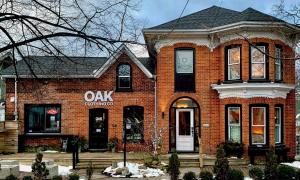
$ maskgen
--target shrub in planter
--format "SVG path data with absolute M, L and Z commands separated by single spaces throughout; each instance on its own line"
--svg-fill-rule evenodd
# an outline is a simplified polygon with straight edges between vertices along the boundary
M 118 140 L 115 136 L 114 138 L 110 138 L 107 144 L 108 149 L 112 151 L 113 152 L 114 152 L 116 147 L 117 147 L 118 143 Z
M 197 179 L 195 173 L 190 171 L 186 173 L 185 173 L 183 177 L 184 180 L 196 180 Z
M 80 177 L 79 176 L 77 173 L 73 173 L 69 175 L 69 180 L 79 180 Z
M 53 180 L 63 180 L 62 176 L 60 175 L 55 175 L 57 176 L 53 176 L 52 179 Z
M 293 180 L 297 178 L 297 173 L 294 168 L 286 165 L 279 165 L 277 168 L 277 178 L 280 179 L 289 180 Z
M 215 164 L 213 168 L 213 171 L 216 175 L 215 179 L 220 180 L 227 180 L 229 168 L 229 164 L 228 160 L 225 155 L 225 152 L 223 148 L 219 147 L 217 150 L 217 158 L 215 162 Z
M 89 148 L 88 143 L 88 142 L 86 138 L 82 137 L 81 136 L 79 143 L 79 145 L 81 152 L 87 152 L 88 150 L 88 146 Z
M 46 166 L 45 162 L 42 162 L 43 154 L 39 153 L 38 154 L 37 152 L 35 161 L 32 165 L 32 172 L 34 176 L 34 179 L 39 180 L 41 180 L 45 178 L 49 175 L 49 171 L 46 167 Z
M 171 180 L 177 180 L 180 173 L 179 169 L 180 165 L 180 160 L 179 162 L 178 156 L 176 152 L 173 152 L 170 158 L 169 157 L 169 162 L 167 171 L 169 174 L 171 178 Z
M 15 176 L 11 174 L 11 175 L 8 176 L 4 179 L 7 180 L 18 180 L 18 177 Z
M 213 180 L 213 174 L 211 172 L 207 171 L 201 171 L 199 176 L 201 180 Z
M 257 180 L 262 180 L 264 175 L 263 170 L 261 168 L 257 167 L 253 166 L 255 167 L 250 167 L 249 170 L 249 175 L 252 179 Z
M 244 175 L 242 171 L 240 170 L 234 169 L 230 169 L 228 172 L 228 180 L 244 180 Z
M 24 176 L 22 180 L 32 180 L 34 179 L 30 176 Z
M 220 147 L 224 149 L 226 156 L 226 157 L 235 156 L 239 158 L 241 158 L 243 154 L 244 150 L 243 152 L 243 144 L 238 142 L 230 141 L 226 141 L 222 143 L 217 146 Z
M 277 161 L 277 157 L 275 153 L 275 149 L 274 147 L 270 147 L 269 151 L 268 152 L 266 157 L 266 161 L 265 165 L 264 174 L 266 176 L 264 176 L 266 180 L 270 180 L 277 179 L 277 173 L 276 175 L 277 169 L 277 165 L 278 167 Z

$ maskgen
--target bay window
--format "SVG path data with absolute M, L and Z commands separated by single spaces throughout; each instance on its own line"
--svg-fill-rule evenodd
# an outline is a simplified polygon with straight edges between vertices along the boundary
M 263 145 L 267 144 L 267 127 L 266 123 L 267 115 L 267 106 L 260 106 L 252 105 L 251 107 L 250 105 L 251 119 L 250 125 L 251 131 L 250 129 L 251 144 L 254 145 Z
M 59 105 L 55 105 L 46 104 L 42 105 L 25 105 L 25 129 L 26 133 L 58 133 L 60 132 L 61 122 L 61 106 Z
M 226 140 L 229 140 L 235 142 L 241 142 L 241 105 L 226 105 L 226 121 L 225 119 L 226 125 Z
M 242 80 L 241 79 L 241 46 L 239 45 L 233 45 L 225 48 L 225 56 L 226 60 L 225 69 L 225 77 L 226 81 Z
M 283 122 L 283 106 L 279 105 L 276 105 L 275 108 L 275 143 L 279 144 L 282 143 L 283 135 L 283 130 L 282 126 Z
M 276 45 L 275 48 L 275 81 L 281 81 L 283 77 L 282 78 L 283 73 L 282 62 L 282 47 L 278 45 Z
M 195 91 L 195 82 L 194 63 L 194 49 L 190 48 L 179 48 L 175 49 L 175 91 Z
M 250 80 L 267 80 L 268 78 L 268 67 L 267 58 L 266 54 L 268 53 L 267 50 L 267 45 L 258 45 L 254 46 L 251 46 L 250 49 Z

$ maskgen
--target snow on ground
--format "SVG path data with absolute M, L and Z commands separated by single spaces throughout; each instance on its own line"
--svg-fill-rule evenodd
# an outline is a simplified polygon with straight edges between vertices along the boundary
M 248 177 L 244 177 L 244 180 L 254 180 L 252 178 Z
M 290 166 L 296 168 L 300 169 L 300 161 L 295 161 L 291 163 L 281 163 L 281 164 Z
M 42 153 L 59 153 L 59 151 L 51 150 L 45 150 L 47 151 L 42 151 Z
M 148 168 L 148 167 L 144 169 L 138 168 L 144 165 L 136 163 L 134 163 L 126 162 L 126 166 L 131 174 L 133 174 L 129 177 L 139 178 L 148 177 L 157 177 L 163 175 L 164 175 L 163 171 L 159 169 L 152 168 Z M 124 167 L 123 164 L 124 164 L 123 162 L 119 162 L 118 164 L 117 162 L 117 168 L 112 168 L 112 166 L 109 167 L 104 170 L 104 173 L 106 173 L 112 176 L 113 177 L 126 177 L 122 175 L 117 175 L 115 174 L 117 169 L 119 168 L 123 168 Z
M 58 169 L 58 175 L 67 175 L 71 173 L 70 171 L 72 168 L 72 166 L 60 166 L 59 164 Z M 21 163 L 19 167 L 21 172 L 32 172 L 31 166 L 29 165 L 23 165 Z

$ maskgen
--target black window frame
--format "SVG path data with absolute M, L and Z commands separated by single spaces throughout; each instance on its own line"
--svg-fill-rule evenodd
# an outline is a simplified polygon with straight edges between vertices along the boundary
M 127 135 L 126 137 L 124 136 L 125 137 L 127 142 L 132 143 L 144 143 L 145 131 L 145 127 L 144 129 L 145 123 L 145 108 L 142 106 L 134 105 L 130 105 L 128 106 L 124 106 L 123 109 L 123 130 L 125 130 Z M 128 133 L 129 133 L 133 132 L 132 128 L 137 128 L 131 125 L 131 129 L 129 130 L 126 129 L 125 124 L 125 119 L 126 117 L 125 112 L 126 108 L 142 108 L 143 113 L 142 117 L 143 115 L 142 125 L 142 129 L 139 130 L 142 130 L 142 133 L 139 134 L 141 134 L 141 138 L 140 140 L 132 139 L 127 139 Z
M 27 134 L 59 134 L 61 133 L 62 121 L 62 108 L 61 104 L 24 104 L 24 133 Z M 45 111 L 45 109 L 49 107 L 53 107 L 60 108 L 60 116 L 59 114 L 60 119 L 59 122 L 60 122 L 58 131 L 54 132 L 44 130 L 37 132 L 29 132 L 29 113 L 28 108 L 32 108 L 33 107 L 40 107 L 44 108 L 44 113 Z M 45 118 L 44 121 L 46 121 Z
M 187 47 L 182 47 L 178 48 L 175 48 L 174 51 L 174 91 L 177 92 L 195 92 L 196 87 L 195 80 L 196 80 L 195 77 L 195 48 Z M 189 50 L 193 52 L 193 73 L 177 73 L 176 69 L 177 65 L 177 61 L 176 56 L 177 51 L 181 51 L 179 50 Z M 182 84 L 180 81 L 181 78 L 189 79 L 191 80 L 191 84 L 187 85 L 180 85 Z M 185 81 L 185 82 L 187 81 L 183 80 L 181 81 Z
M 116 71 L 116 91 L 119 92 L 128 92 L 132 91 L 132 68 L 131 64 L 127 63 L 121 63 L 117 66 Z M 123 65 L 128 65 L 130 69 L 130 74 L 129 81 L 130 79 L 129 86 L 130 87 L 120 87 L 119 84 L 120 81 L 119 80 L 120 76 L 119 78 L 119 70 L 120 66 L 122 66 Z
M 242 45 L 240 44 L 234 44 L 227 46 L 223 49 L 225 49 L 224 56 L 225 54 L 225 61 L 224 65 L 225 69 L 225 79 L 224 83 L 239 83 L 243 82 L 242 79 Z M 237 48 L 238 46 L 240 49 L 240 78 L 238 79 L 230 80 L 228 76 L 228 71 L 229 73 L 228 66 L 228 61 L 229 63 L 228 54 L 228 50 L 233 48 Z
M 280 71 L 281 69 L 280 74 L 281 78 L 280 79 L 276 79 L 276 60 L 275 58 L 274 61 L 274 78 L 275 82 L 282 82 L 283 80 L 283 74 L 284 76 L 283 69 L 283 47 L 281 45 L 277 44 L 275 44 L 275 55 L 274 57 L 276 58 L 276 49 L 280 49 L 280 53 L 281 57 L 280 58 Z
M 270 82 L 269 77 L 269 44 L 267 43 L 262 42 L 260 43 L 256 43 L 252 45 L 249 46 L 249 78 L 248 82 Z M 258 46 L 264 46 L 265 48 L 265 52 L 264 54 L 265 58 L 265 78 L 261 79 L 252 78 L 252 48 L 256 48 Z
M 278 143 L 276 143 L 276 138 L 275 140 L 275 144 L 278 145 L 284 144 L 284 105 L 282 104 L 276 104 L 274 107 L 274 111 L 276 107 L 277 108 L 280 108 L 281 110 L 281 122 L 280 127 L 281 125 L 280 130 L 280 134 L 281 132 L 280 136 L 281 140 L 280 138 L 281 141 Z M 276 121 L 275 124 L 274 122 L 275 126 L 274 129 L 276 126 Z M 275 131 L 274 133 L 274 139 L 275 137 Z
M 240 142 L 238 143 L 242 143 L 242 105 L 240 104 L 226 104 L 225 107 L 225 140 L 228 141 L 229 139 L 229 132 L 228 119 L 229 121 L 228 116 L 228 111 L 230 107 L 236 107 L 240 108 Z
M 250 146 L 263 147 L 268 147 L 269 145 L 269 105 L 267 104 L 262 104 L 258 103 L 256 104 L 250 104 L 249 107 L 249 144 Z M 252 144 L 252 108 L 255 107 L 264 107 L 266 112 L 264 113 L 266 113 L 265 126 L 265 136 L 266 136 L 265 140 L 266 140 L 265 144 Z

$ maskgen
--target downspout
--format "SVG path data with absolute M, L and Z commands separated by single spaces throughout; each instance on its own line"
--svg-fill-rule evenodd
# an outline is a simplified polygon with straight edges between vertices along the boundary
M 17 102 L 18 104 L 17 88 L 17 76 L 15 76 L 15 87 L 14 102 L 14 106 L 15 104 L 14 109 L 14 113 L 15 119 L 13 120 L 17 121 L 18 119 L 17 104 L 18 106 Z
M 154 117 L 154 141 L 155 139 L 154 144 L 155 142 L 154 147 L 154 153 L 156 156 L 157 152 L 157 142 L 158 144 L 157 140 L 158 142 L 157 129 L 157 78 L 155 74 L 154 76 L 154 84 L 155 82 L 154 87 L 154 114 L 155 112 Z

